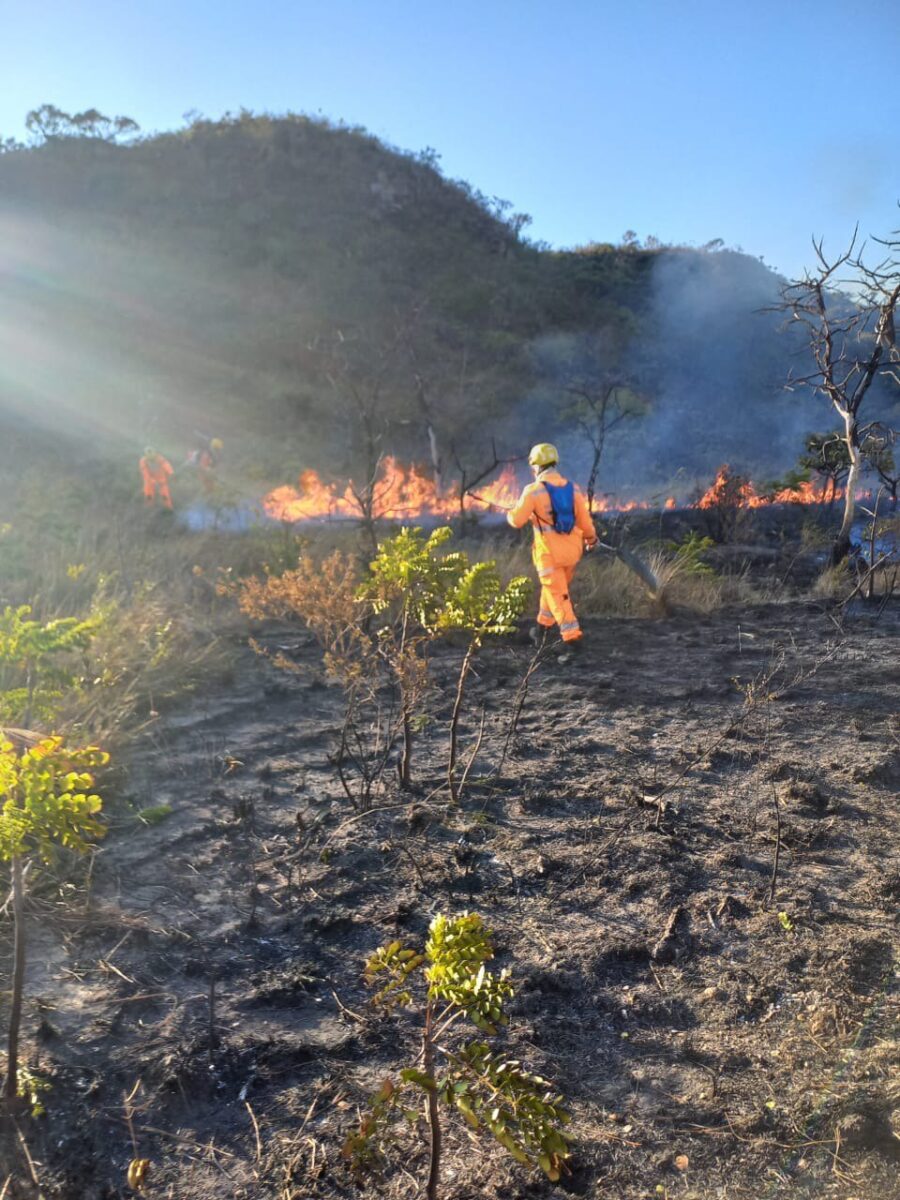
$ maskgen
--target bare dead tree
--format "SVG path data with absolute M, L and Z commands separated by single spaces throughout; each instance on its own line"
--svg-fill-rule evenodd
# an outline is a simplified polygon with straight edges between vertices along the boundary
M 436 382 L 420 350 L 415 337 L 407 336 L 407 349 L 412 369 L 417 404 L 423 420 L 427 437 L 435 487 L 439 496 L 443 493 L 445 482 L 445 466 L 442 440 L 439 434 L 435 408 L 446 402 L 446 390 L 454 392 L 458 401 L 462 401 L 467 385 L 468 352 L 465 346 L 460 349 L 458 375 L 451 387 L 447 379 Z
M 789 380 L 793 386 L 808 386 L 829 401 L 841 420 L 843 440 L 850 460 L 846 483 L 842 523 L 832 549 L 832 563 L 841 563 L 848 555 L 856 508 L 856 491 L 863 466 L 863 444 L 868 432 L 860 417 L 866 395 L 879 373 L 900 381 L 900 359 L 895 334 L 895 313 L 900 297 L 900 231 L 885 240 L 875 239 L 887 252 L 874 267 L 863 261 L 864 245 L 857 249 L 858 230 L 846 251 L 835 259 L 826 256 L 822 240 L 813 241 L 818 267 L 783 288 L 776 310 L 787 314 L 787 323 L 804 327 L 815 366 L 809 374 Z
M 450 463 L 455 453 L 452 444 L 453 431 L 468 427 L 483 429 L 487 412 L 494 402 L 489 399 L 501 385 L 508 387 L 516 369 L 486 336 L 476 334 L 445 316 L 429 294 L 422 292 L 403 313 L 401 340 L 402 362 L 410 384 L 419 419 L 411 415 L 409 423 L 422 428 L 426 437 L 433 476 L 438 495 L 442 495 L 450 482 Z
M 363 334 L 336 329 L 328 338 L 319 340 L 309 347 L 319 356 L 320 369 L 334 396 L 338 410 L 350 423 L 350 441 L 356 444 L 362 482 L 349 485 L 359 511 L 363 529 L 372 545 L 377 548 L 375 522 L 380 513 L 385 491 L 377 485 L 384 452 L 384 440 L 392 424 L 386 400 L 403 335 L 403 324 L 397 322 L 389 337 L 366 338 Z
M 457 451 L 455 443 L 451 446 L 451 453 L 460 481 L 459 494 L 460 518 L 465 517 L 465 500 L 469 497 L 481 502 L 475 490 L 501 467 L 514 465 L 522 460 L 524 456 L 502 457 L 498 454 L 495 439 L 491 437 L 491 460 L 475 468 L 471 468 L 463 463 Z
M 638 415 L 638 407 L 634 404 L 632 391 L 623 379 L 614 378 L 599 380 L 593 383 L 580 382 L 567 385 L 565 390 L 573 401 L 570 413 L 575 419 L 578 427 L 585 436 L 592 449 L 591 465 L 586 492 L 590 513 L 594 513 L 594 502 L 600 465 L 607 439 L 611 432 L 625 421 Z
M 630 364 L 631 348 L 638 333 L 636 317 L 619 309 L 600 328 L 557 334 L 543 339 L 533 352 L 533 362 L 539 386 L 549 410 L 558 409 L 558 417 L 576 427 L 591 450 L 591 463 L 587 491 L 590 511 L 593 512 L 602 457 L 611 433 L 630 418 L 637 417 L 646 406 L 637 391 Z

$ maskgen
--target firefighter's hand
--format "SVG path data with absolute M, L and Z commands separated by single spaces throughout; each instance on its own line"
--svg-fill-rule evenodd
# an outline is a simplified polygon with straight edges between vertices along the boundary
M 586 541 L 584 549 L 586 553 L 590 553 L 596 549 L 598 545 L 598 540 L 596 539 L 592 541 Z

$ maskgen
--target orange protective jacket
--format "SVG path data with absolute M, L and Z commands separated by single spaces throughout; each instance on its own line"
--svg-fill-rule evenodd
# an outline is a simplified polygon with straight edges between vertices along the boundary
M 564 567 L 574 567 L 581 559 L 585 545 L 593 545 L 598 539 L 584 493 L 576 483 L 574 490 L 575 527 L 568 533 L 559 533 L 553 529 L 552 509 L 549 494 L 543 485 L 544 481 L 556 486 L 561 486 L 568 482 L 555 468 L 548 468 L 540 473 L 536 481 L 525 488 L 516 506 L 507 515 L 508 523 L 515 528 L 521 528 L 530 522 L 534 528 L 533 557 L 536 565 L 549 564 Z
M 140 470 L 145 483 L 151 483 L 159 485 L 167 483 L 168 479 L 174 472 L 170 462 L 161 455 L 157 454 L 151 458 L 145 456 L 140 459 Z

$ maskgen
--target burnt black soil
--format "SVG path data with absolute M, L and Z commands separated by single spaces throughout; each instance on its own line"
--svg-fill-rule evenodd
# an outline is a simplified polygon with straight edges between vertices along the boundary
M 411 1018 L 383 1019 L 370 1010 L 360 968 L 365 954 L 390 938 L 420 939 L 433 913 L 477 909 L 497 933 L 498 963 L 511 966 L 518 986 L 507 1038 L 519 1057 L 555 1081 L 572 1107 L 575 1150 L 565 1190 L 588 1196 L 729 1198 L 900 1196 L 900 1049 L 899 611 L 856 616 L 843 634 L 819 607 L 796 603 L 658 620 L 592 620 L 580 662 L 551 661 L 536 675 L 510 755 L 497 773 L 512 701 L 531 650 L 524 644 L 485 649 L 471 693 L 469 738 L 485 712 L 485 742 L 460 810 L 451 810 L 439 788 L 445 712 L 440 706 L 419 747 L 418 792 L 404 797 L 392 786 L 358 817 L 341 793 L 332 762 L 342 703 L 305 636 L 270 630 L 266 637 L 305 669 L 286 675 L 235 642 L 235 686 L 157 722 L 130 764 L 109 832 L 85 882 L 60 896 L 39 887 L 33 897 L 26 1060 L 49 1083 L 45 1114 L 6 1130 L 3 1197 L 85 1200 L 125 1196 L 128 1160 L 150 1159 L 147 1196 L 306 1199 L 360 1194 L 340 1157 L 341 1142 L 365 1098 L 417 1043 Z M 491 1145 L 479 1153 L 455 1125 L 448 1137 L 444 1195 L 457 1199 L 562 1195 Z M 423 1173 L 424 1153 L 410 1141 L 380 1194 L 413 1197 Z M 434 664 L 440 695 L 447 695 L 459 652 L 447 649 Z M 781 822 L 780 867 L 771 900 L 777 809 Z M 145 824 L 135 810 L 171 806 Z

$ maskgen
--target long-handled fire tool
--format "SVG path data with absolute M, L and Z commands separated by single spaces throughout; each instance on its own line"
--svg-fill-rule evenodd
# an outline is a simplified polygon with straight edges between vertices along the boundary
M 646 561 L 633 550 L 621 544 L 614 545 L 598 540 L 596 548 L 610 552 L 620 559 L 624 564 L 638 576 L 649 591 L 653 600 L 660 604 L 664 604 L 664 585 Z M 477 502 L 501 512 L 511 512 L 510 506 L 499 505 L 474 492 L 467 492 Z

